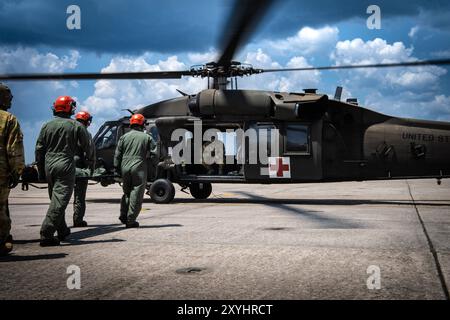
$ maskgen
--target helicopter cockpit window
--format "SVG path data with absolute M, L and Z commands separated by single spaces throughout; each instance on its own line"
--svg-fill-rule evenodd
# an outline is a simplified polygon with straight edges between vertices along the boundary
M 116 146 L 117 130 L 118 127 L 113 125 L 107 125 L 109 126 L 105 126 L 99 135 L 96 141 L 96 148 L 99 149 L 107 149 Z
M 309 131 L 309 126 L 305 125 L 297 124 L 290 124 L 285 127 L 286 138 L 285 143 L 285 152 L 290 153 L 310 154 Z

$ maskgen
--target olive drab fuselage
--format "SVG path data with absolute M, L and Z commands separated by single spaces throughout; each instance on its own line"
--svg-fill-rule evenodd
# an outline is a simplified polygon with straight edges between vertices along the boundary
M 181 97 L 153 104 L 136 111 L 147 118 L 146 132 L 153 136 L 158 145 L 156 160 L 148 164 L 155 168 L 155 174 L 149 176 L 149 182 L 161 177 L 185 185 L 194 182 L 278 183 L 344 181 L 407 178 L 450 178 L 450 123 L 398 118 L 385 115 L 357 105 L 329 99 L 327 95 L 311 93 L 285 93 L 244 90 L 225 90 L 207 89 L 195 95 Z M 278 129 L 278 134 L 275 138 L 279 148 L 276 159 L 270 159 L 269 164 L 249 163 L 248 159 L 240 166 L 228 163 L 214 174 L 208 174 L 197 164 L 170 165 L 170 150 L 178 143 L 171 140 L 172 132 L 181 127 L 193 132 L 194 121 L 202 121 L 202 133 L 209 128 L 216 128 L 221 131 L 254 128 Z M 94 137 L 99 161 L 111 170 L 114 149 L 120 136 L 128 131 L 128 117 L 115 121 L 107 122 Z M 275 161 L 275 171 L 270 175 L 263 169 L 271 166 L 271 162 Z M 112 142 L 106 139 L 112 136 Z

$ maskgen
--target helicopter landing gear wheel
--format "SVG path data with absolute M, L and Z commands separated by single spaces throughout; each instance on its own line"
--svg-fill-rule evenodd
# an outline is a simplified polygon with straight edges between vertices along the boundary
M 151 198 L 155 203 L 160 204 L 165 204 L 169 203 L 174 199 L 175 193 L 175 189 L 171 181 L 170 181 L 166 179 L 159 179 L 152 183 L 152 184 L 149 191 L 149 194 Z
M 212 187 L 211 183 L 192 183 L 189 188 L 190 190 L 191 195 L 196 199 L 207 199 L 210 195 L 212 191 Z

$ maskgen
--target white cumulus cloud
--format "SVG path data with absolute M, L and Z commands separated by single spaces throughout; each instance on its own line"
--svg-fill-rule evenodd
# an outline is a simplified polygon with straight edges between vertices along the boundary
M 175 89 L 179 89 L 187 93 L 195 93 L 207 87 L 205 79 L 187 77 L 179 80 L 124 80 L 120 81 L 104 80 L 95 81 L 94 89 L 94 93 L 81 103 L 81 108 L 90 111 L 97 119 L 106 120 L 110 120 L 116 118 L 124 114 L 123 109 L 137 109 L 146 105 L 166 99 L 177 97 L 180 95 Z M 188 69 L 187 65 L 176 56 L 169 56 L 164 60 L 153 61 L 151 53 L 146 53 L 136 57 L 116 57 L 111 60 L 108 66 L 102 69 L 101 72 L 118 72 L 125 71 L 129 72 L 158 71 L 167 70 L 171 71 Z
M 379 89 L 392 89 L 396 90 L 400 89 L 411 90 L 421 89 L 425 86 L 430 87 L 435 87 L 438 83 L 441 76 L 447 73 L 445 68 L 434 66 L 423 66 L 423 67 L 363 69 L 358 69 L 350 71 L 339 71 L 351 82 L 357 82 L 359 86 L 373 87 L 375 83 Z M 367 64 L 388 63 L 414 61 L 419 60 L 413 54 L 413 48 L 408 48 L 401 42 L 397 42 L 390 44 L 385 40 L 378 38 L 367 41 L 357 38 L 357 39 L 341 41 L 337 42 L 336 47 L 330 57 L 334 61 L 336 65 L 350 65 Z
M 75 82 L 52 81 L 50 82 L 9 82 L 8 84 L 12 91 L 14 97 L 10 111 L 16 115 L 21 124 L 24 135 L 26 162 L 30 163 L 34 161 L 34 149 L 38 133 L 43 123 L 52 116 L 50 108 L 52 103 L 58 95 L 63 95 L 70 94 L 79 85 Z M 0 73 L 60 73 L 75 69 L 81 56 L 78 51 L 72 50 L 64 55 L 58 55 L 49 51 L 39 51 L 35 48 L 23 47 L 11 48 L 13 47 L 4 46 L 0 48 Z
M 338 39 L 339 29 L 336 27 L 325 26 L 325 27 L 320 28 L 302 27 L 294 36 L 288 37 L 285 39 L 281 39 L 274 41 L 269 41 L 269 46 L 277 50 L 304 55 L 308 55 L 319 52 L 319 51 L 328 49 L 334 45 Z
M 244 89 L 255 89 L 290 92 L 301 92 L 305 88 L 317 88 L 320 83 L 320 72 L 316 71 L 309 72 L 295 72 L 273 73 L 265 73 L 248 78 L 239 79 L 239 88 Z M 296 68 L 311 67 L 306 58 L 302 56 L 294 56 L 287 61 L 287 63 L 283 64 L 275 60 L 261 48 L 259 48 L 255 51 L 247 52 L 244 62 L 254 65 L 264 69 L 273 68 Z
M 79 52 L 75 50 L 71 50 L 69 55 L 58 56 L 52 52 L 42 53 L 33 48 L 23 47 L 14 48 L 2 47 L 0 50 L 0 72 L 4 73 L 42 72 L 53 72 L 51 73 L 61 72 L 67 69 L 72 69 L 76 68 L 80 56 Z

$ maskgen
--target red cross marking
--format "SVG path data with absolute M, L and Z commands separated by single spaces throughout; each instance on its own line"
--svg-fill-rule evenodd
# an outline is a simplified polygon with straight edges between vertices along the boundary
M 270 170 L 276 170 L 277 172 L 277 177 L 283 177 L 284 173 L 284 171 L 289 171 L 289 165 L 287 164 L 283 164 L 283 158 L 279 157 L 277 160 L 278 163 L 274 165 L 270 165 Z

